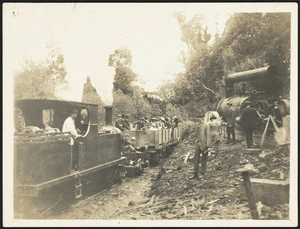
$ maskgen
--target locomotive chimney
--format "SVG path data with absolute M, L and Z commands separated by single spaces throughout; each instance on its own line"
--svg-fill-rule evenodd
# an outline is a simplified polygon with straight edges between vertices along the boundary
M 106 120 L 106 124 L 107 126 L 112 125 L 112 105 L 107 105 L 106 107 L 105 105 Z

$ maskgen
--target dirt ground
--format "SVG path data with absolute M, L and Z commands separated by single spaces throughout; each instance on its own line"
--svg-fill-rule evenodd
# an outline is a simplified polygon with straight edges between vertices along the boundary
M 164 158 L 158 166 L 145 168 L 142 174 L 134 178 L 126 178 L 119 184 L 115 184 L 112 188 L 82 200 L 66 209 L 51 216 L 52 219 L 71 219 L 126 220 L 160 220 L 164 219 L 175 220 L 219 220 L 223 219 L 232 220 L 251 219 L 250 211 L 246 200 L 241 200 L 239 185 L 243 178 L 236 170 L 250 163 L 260 170 L 259 174 L 251 176 L 259 178 L 289 180 L 289 153 L 289 146 L 269 148 L 264 148 L 261 152 L 246 151 L 245 142 L 238 141 L 236 145 L 225 144 L 225 140 L 221 143 L 219 155 L 215 158 L 209 157 L 206 174 L 198 180 L 190 180 L 189 178 L 193 173 L 194 136 L 192 134 L 183 139 L 168 158 Z M 256 206 L 261 219 L 289 219 L 289 204 L 270 206 L 260 203 Z

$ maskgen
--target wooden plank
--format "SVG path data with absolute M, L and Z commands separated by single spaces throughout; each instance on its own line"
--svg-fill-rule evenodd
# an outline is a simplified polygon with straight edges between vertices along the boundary
M 265 179 L 255 178 L 251 178 L 250 180 L 254 198 L 256 202 L 260 201 L 264 204 L 269 206 L 273 206 L 277 204 L 281 204 L 288 203 L 289 201 L 289 183 L 288 181 L 276 180 Z M 245 199 L 246 200 L 247 199 L 246 192 L 243 182 L 241 182 L 240 185 L 240 198 L 244 200 Z

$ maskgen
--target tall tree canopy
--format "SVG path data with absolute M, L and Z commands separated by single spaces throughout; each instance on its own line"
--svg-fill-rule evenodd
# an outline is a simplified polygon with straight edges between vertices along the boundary
M 125 94 L 132 94 L 133 92 L 132 82 L 138 77 L 136 75 L 130 68 L 119 65 L 120 66 L 116 67 L 115 72 L 116 72 L 114 77 L 113 88 L 114 91 L 120 90 Z
M 186 110 L 192 111 L 196 110 L 194 105 L 194 103 L 198 103 L 199 105 L 212 103 L 215 95 L 215 91 L 219 90 L 219 86 L 209 73 L 209 69 L 211 56 L 211 48 L 208 44 L 211 38 L 211 36 L 203 22 L 203 16 L 198 14 L 193 17 L 189 22 L 182 13 L 176 13 L 175 16 L 179 24 L 182 36 L 181 38 L 188 48 L 188 52 L 182 54 L 181 59 L 185 65 L 185 72 L 177 75 L 173 87 L 174 92 L 168 94 L 173 94 L 173 103 L 179 105 L 184 106 Z
M 123 46 L 120 48 L 115 50 L 113 54 L 110 54 L 109 58 L 109 62 L 108 65 L 113 67 L 115 68 L 120 65 L 121 65 L 124 67 L 130 67 L 131 65 L 132 60 L 132 56 L 130 51 L 127 47 Z
M 208 32 L 207 27 L 203 25 L 203 21 L 204 17 L 200 14 L 196 14 L 190 21 L 186 21 L 186 17 L 184 14 L 180 13 L 173 13 L 176 18 L 180 27 L 181 33 L 182 34 L 181 39 L 187 46 L 190 54 L 197 51 L 202 43 L 207 44 L 211 37 L 211 36 Z
M 57 98 L 55 92 L 58 86 L 65 85 L 68 83 L 65 79 L 66 73 L 64 65 L 64 58 L 62 54 L 60 54 L 59 49 L 52 44 L 48 45 L 49 53 L 48 57 L 44 60 L 38 62 L 28 58 L 24 60 L 21 70 L 15 72 L 14 77 L 14 93 L 15 99 L 52 99 Z
M 226 71 L 230 72 L 243 71 L 250 69 L 261 67 L 265 65 L 274 65 L 280 63 L 289 63 L 290 59 L 290 51 L 291 21 L 291 17 L 290 13 L 239 13 L 231 16 L 227 22 L 222 39 L 221 45 L 223 50 L 222 53 Z
M 114 53 L 109 56 L 108 65 L 115 68 L 115 73 L 113 85 L 113 91 L 115 92 L 119 90 L 123 93 L 126 94 L 132 94 L 133 92 L 132 82 L 136 80 L 137 76 L 132 70 L 131 67 L 132 58 L 131 53 L 129 49 L 125 47 L 121 47 L 121 48 L 115 50 Z

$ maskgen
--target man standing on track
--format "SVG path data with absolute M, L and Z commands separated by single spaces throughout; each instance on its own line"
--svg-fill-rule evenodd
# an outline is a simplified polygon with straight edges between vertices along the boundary
M 207 127 L 203 119 L 204 116 L 200 116 L 201 119 L 197 127 L 196 134 L 195 152 L 194 157 L 194 175 L 189 179 L 197 179 L 199 178 L 198 173 L 199 168 L 200 156 L 202 155 L 201 161 L 202 165 L 202 174 L 206 173 L 205 172 L 204 169 L 205 171 L 204 167 L 206 167 L 207 155 L 207 153 L 205 153 L 207 149 Z
M 201 174 L 204 175 L 206 171 L 206 168 L 208 156 L 209 151 L 211 147 L 216 147 L 217 152 L 219 149 L 220 140 L 221 134 L 221 127 L 216 121 L 216 117 L 213 113 L 211 114 L 210 115 L 210 120 L 209 122 L 205 122 L 205 120 L 201 120 L 198 125 L 196 132 L 195 157 L 194 155 L 194 175 L 189 179 L 199 179 L 198 172 L 199 168 L 200 156 L 201 158 Z M 209 114 L 208 112 L 207 115 Z
M 232 106 L 232 103 L 227 103 L 227 104 L 229 107 L 229 109 L 227 117 L 227 142 L 225 143 L 230 143 L 230 137 L 232 134 L 232 144 L 236 144 L 235 137 L 235 112 Z
M 256 126 L 258 120 L 262 120 L 261 116 L 260 115 L 255 109 L 251 107 L 251 102 L 249 101 L 244 102 L 244 104 L 248 106 L 243 110 L 239 121 L 242 128 L 245 132 L 246 136 L 247 148 L 254 148 L 255 146 L 253 142 L 253 132 Z
M 220 120 L 217 120 L 217 118 L 214 113 L 211 113 L 210 116 L 210 121 L 208 124 L 208 142 L 207 140 L 208 147 L 213 147 L 215 153 L 215 157 L 217 157 L 219 152 L 219 148 L 221 140 L 222 130 L 221 124 Z

